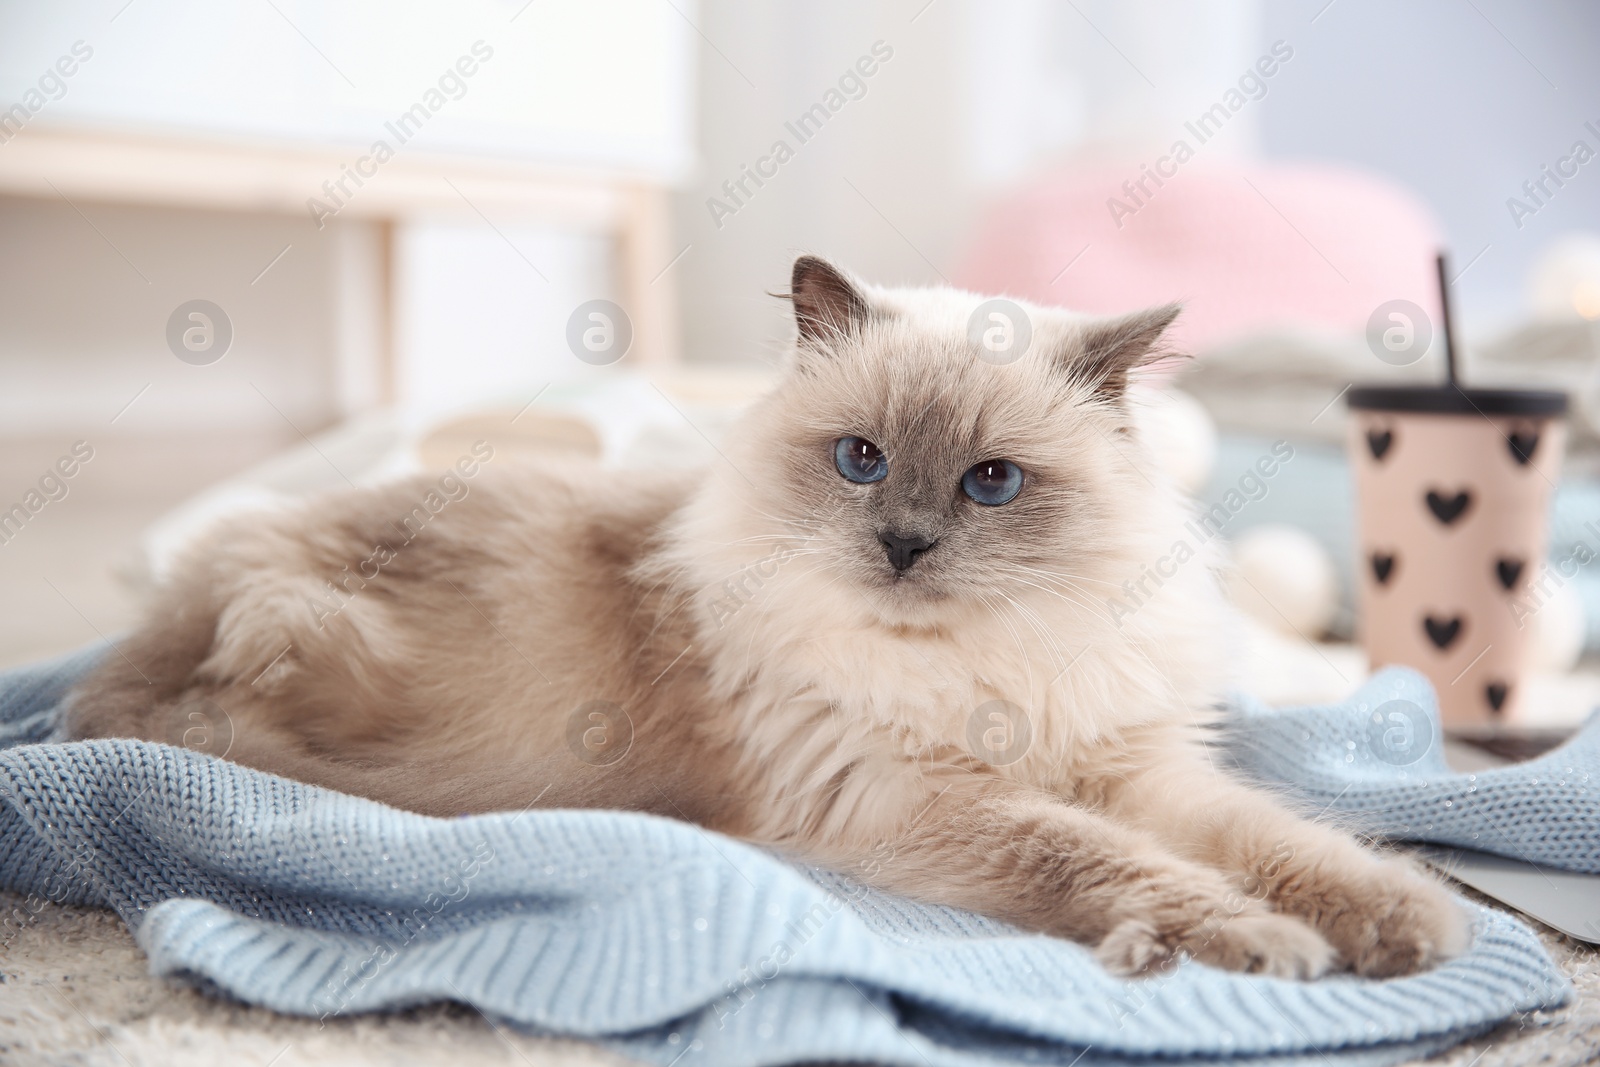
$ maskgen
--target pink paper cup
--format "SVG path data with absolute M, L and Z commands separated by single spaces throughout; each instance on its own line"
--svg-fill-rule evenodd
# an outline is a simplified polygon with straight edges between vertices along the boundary
M 1438 693 L 1442 719 L 1448 725 L 1465 726 L 1515 720 L 1522 699 L 1532 637 L 1527 592 L 1544 568 L 1548 541 L 1548 509 L 1559 473 L 1565 440 L 1566 395 L 1557 392 L 1431 387 L 1354 387 L 1348 395 L 1351 414 L 1348 447 L 1357 490 L 1357 561 L 1362 640 L 1372 668 L 1398 663 L 1418 669 L 1430 679 Z

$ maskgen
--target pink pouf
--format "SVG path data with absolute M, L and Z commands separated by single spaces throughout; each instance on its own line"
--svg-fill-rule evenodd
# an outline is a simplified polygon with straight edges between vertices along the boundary
M 1264 327 L 1284 326 L 1361 333 L 1376 307 L 1397 297 L 1414 301 L 1437 320 L 1434 262 L 1439 236 L 1428 210 L 1410 193 L 1374 175 L 1323 165 L 1238 165 L 1194 159 L 1181 163 L 1169 154 L 1138 165 L 1065 168 L 1042 176 L 997 202 L 984 221 L 955 283 L 978 292 L 995 292 L 1095 313 L 1113 313 L 1176 300 L 1187 304 L 1173 339 L 1193 352 Z

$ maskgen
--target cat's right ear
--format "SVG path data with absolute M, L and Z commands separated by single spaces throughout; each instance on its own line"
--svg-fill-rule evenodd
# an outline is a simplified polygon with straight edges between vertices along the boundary
M 793 267 L 789 297 L 793 304 L 801 345 L 827 350 L 835 341 L 854 335 L 871 313 L 863 292 L 848 275 L 819 257 L 807 255 L 797 258 Z

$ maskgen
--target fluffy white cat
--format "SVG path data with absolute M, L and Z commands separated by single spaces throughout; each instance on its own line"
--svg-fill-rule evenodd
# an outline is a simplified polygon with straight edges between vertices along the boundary
M 196 707 L 219 704 L 234 725 L 231 759 L 438 816 L 539 805 L 625 807 L 696 821 L 923 900 L 961 906 L 1095 946 L 1108 967 L 1135 973 L 1188 954 L 1221 967 L 1310 978 L 1337 966 L 1380 977 L 1422 969 L 1464 945 L 1467 922 L 1446 891 L 1400 859 L 1378 855 L 1215 769 L 1201 739 L 1220 692 L 1222 604 L 1207 560 L 1186 558 L 1135 613 L 1109 612 L 1107 598 L 1173 547 L 1190 512 L 1147 456 L 1125 397 L 1130 376 L 1154 359 L 1176 307 L 1107 320 L 1029 306 L 1032 340 L 1022 359 L 996 363 L 967 334 L 978 297 L 949 290 L 874 290 L 815 257 L 795 262 L 791 294 L 799 330 L 792 368 L 728 436 L 712 469 L 686 476 L 579 469 L 486 468 L 447 510 L 418 512 L 428 480 L 324 496 L 287 515 L 232 521 L 191 553 L 135 635 L 73 697 L 75 736 L 132 736 L 179 743 Z

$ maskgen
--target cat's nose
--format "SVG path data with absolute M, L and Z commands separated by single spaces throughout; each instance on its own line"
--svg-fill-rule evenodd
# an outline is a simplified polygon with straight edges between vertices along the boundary
M 919 556 L 934 544 L 933 540 L 920 536 L 912 536 L 908 537 L 885 531 L 880 533 L 880 541 L 884 545 L 889 560 L 897 572 L 903 572 L 911 567 Z

